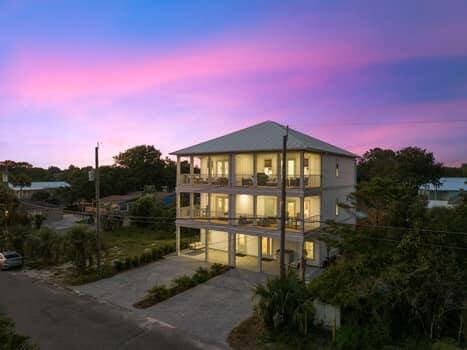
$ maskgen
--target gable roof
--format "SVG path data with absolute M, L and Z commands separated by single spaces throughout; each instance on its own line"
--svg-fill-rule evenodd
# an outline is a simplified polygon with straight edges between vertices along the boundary
M 170 154 L 183 156 L 190 155 L 195 155 L 219 153 L 236 152 L 267 151 L 282 151 L 282 137 L 285 133 L 286 127 L 273 121 L 266 121 L 247 128 L 216 138 L 176 151 Z M 305 150 L 323 152 L 350 157 L 357 157 L 355 154 L 312 137 L 293 129 L 289 128 L 287 147 L 288 150 Z

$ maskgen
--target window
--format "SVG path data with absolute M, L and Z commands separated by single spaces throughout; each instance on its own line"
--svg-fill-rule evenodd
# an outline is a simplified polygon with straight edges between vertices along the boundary
M 340 210 L 339 206 L 339 203 L 337 199 L 336 198 L 335 211 L 335 215 L 338 216 L 339 214 L 339 208 Z
M 340 161 L 336 160 L 335 173 L 336 177 L 339 177 L 340 173 L 340 169 L 339 162 Z
M 305 241 L 305 246 L 304 244 L 305 252 L 305 258 L 309 260 L 314 260 L 314 242 L 312 241 Z
M 266 175 L 271 176 L 272 174 L 272 159 L 265 159 L 264 162 L 264 170 L 263 170 Z
M 247 236 L 243 234 L 237 234 L 236 237 L 236 249 L 237 253 L 244 254 L 246 254 L 247 250 Z
M 290 176 L 295 176 L 295 159 L 291 159 L 287 160 L 287 175 Z
M 272 257 L 273 255 L 273 243 L 272 238 L 266 237 L 262 237 L 262 255 L 268 257 Z
M 309 160 L 310 159 L 306 158 L 305 157 L 303 166 L 304 168 L 304 174 L 305 176 L 310 175 L 309 168 Z
M 228 166 L 229 168 L 228 160 L 220 160 L 216 162 L 217 177 L 218 176 L 228 176 Z

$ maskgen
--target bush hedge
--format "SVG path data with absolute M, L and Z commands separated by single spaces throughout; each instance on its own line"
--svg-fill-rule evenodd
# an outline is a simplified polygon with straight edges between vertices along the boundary
M 186 275 L 173 279 L 170 287 L 163 285 L 157 285 L 149 290 L 144 298 L 133 305 L 136 308 L 147 308 L 194 287 L 199 284 L 203 283 L 210 279 L 223 273 L 229 270 L 231 267 L 224 265 L 215 263 L 208 269 L 201 267 L 200 266 L 191 277 Z

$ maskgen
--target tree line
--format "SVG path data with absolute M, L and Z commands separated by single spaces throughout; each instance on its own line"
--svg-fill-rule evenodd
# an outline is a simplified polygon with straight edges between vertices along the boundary
M 161 152 L 152 145 L 139 145 L 121 152 L 113 157 L 114 165 L 100 167 L 101 190 L 101 196 L 120 195 L 135 191 L 142 191 L 148 186 L 158 191 L 165 188 L 170 191 L 174 189 L 176 184 L 176 162 L 167 157 L 163 158 Z M 52 166 L 46 169 L 32 166 L 30 163 L 7 160 L 3 162 L 3 170 L 7 169 L 11 183 L 18 186 L 27 186 L 33 181 L 67 181 L 72 187 L 58 189 L 53 194 L 46 192 L 36 194 L 34 199 L 72 206 L 80 200 L 91 200 L 95 195 L 93 182 L 89 181 L 88 173 L 94 168 L 90 166 L 80 167 L 72 165 L 65 169 Z M 186 161 L 182 166 L 187 167 Z

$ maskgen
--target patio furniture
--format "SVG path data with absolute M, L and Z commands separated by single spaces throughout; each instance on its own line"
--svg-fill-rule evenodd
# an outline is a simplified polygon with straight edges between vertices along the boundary
M 251 186 L 253 185 L 253 181 L 252 178 L 246 177 L 248 178 L 242 178 L 242 182 L 241 180 L 242 186 L 246 187 Z
M 189 244 L 189 248 L 192 250 L 197 250 L 204 249 L 205 247 L 205 246 L 204 242 L 198 241 L 199 242 L 194 242 Z

